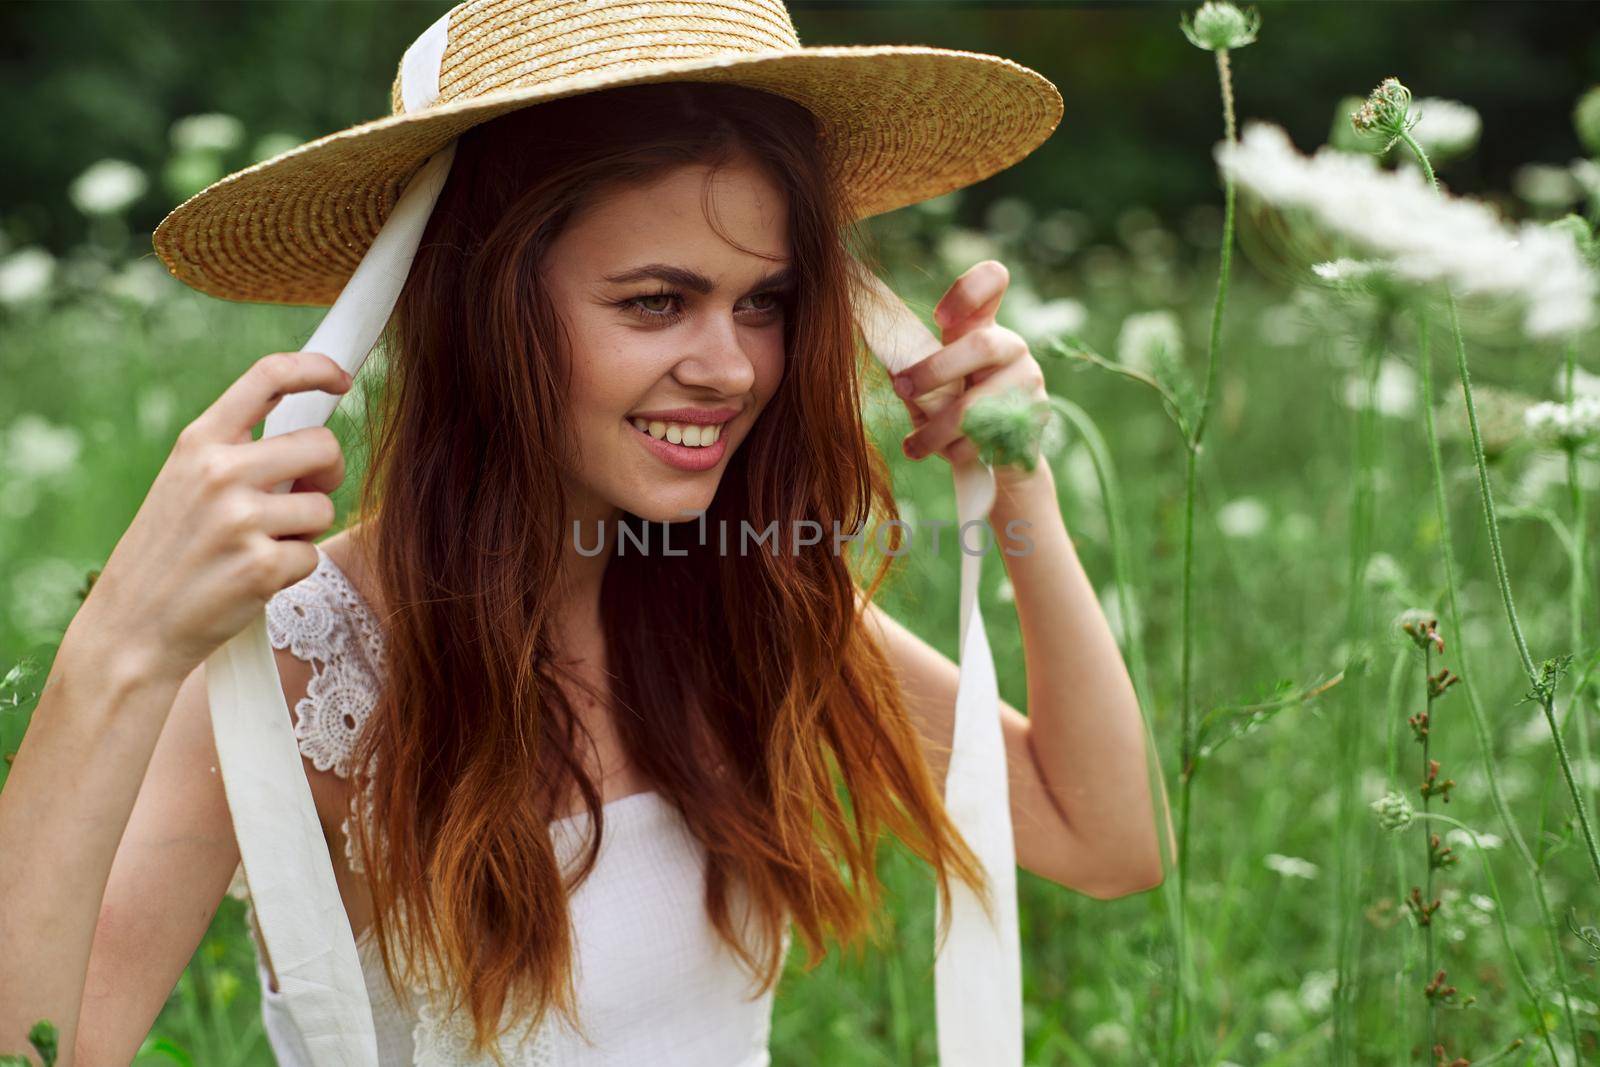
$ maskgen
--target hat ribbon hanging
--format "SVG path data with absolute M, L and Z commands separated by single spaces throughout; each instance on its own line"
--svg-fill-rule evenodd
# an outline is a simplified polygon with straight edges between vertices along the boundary
M 301 1059 L 330 1067 L 379 1067 L 375 1031 L 360 960 L 283 696 L 263 613 L 206 660 L 207 688 L 219 765 L 255 916 Z M 939 1063 L 945 1067 L 1021 1067 L 1022 1013 L 1014 847 L 996 675 L 977 598 L 982 556 L 961 551 L 960 676 L 944 802 L 955 825 L 983 864 L 996 910 L 993 924 L 966 883 L 952 879 L 950 931 L 934 966 Z M 378 340 L 401 291 L 454 156 L 453 140 L 421 165 L 304 350 L 325 353 L 354 377 Z M 893 373 L 942 347 L 918 318 L 882 281 L 861 267 L 854 288 L 855 314 L 871 352 Z M 436 99 L 449 14 L 432 24 L 407 50 L 401 64 L 401 93 L 406 113 L 421 111 Z M 287 395 L 265 418 L 262 439 L 327 422 L 339 397 L 314 390 Z M 959 532 L 984 521 L 995 497 L 992 473 L 978 460 L 954 468 Z M 944 394 L 919 401 L 931 414 L 953 398 Z

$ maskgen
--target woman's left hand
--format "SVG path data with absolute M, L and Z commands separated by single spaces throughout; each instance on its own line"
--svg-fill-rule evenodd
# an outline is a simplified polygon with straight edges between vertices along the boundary
M 1046 400 L 1044 376 L 1026 341 L 1019 334 L 994 322 L 1001 299 L 1009 283 L 1009 271 L 996 260 L 983 260 L 958 277 L 935 307 L 934 318 L 942 329 L 942 348 L 893 377 L 894 388 L 907 407 L 916 428 L 901 441 L 907 458 L 918 459 L 937 452 L 953 465 L 963 465 L 978 459 L 977 447 L 962 431 L 961 422 L 974 401 L 1018 389 L 1031 399 Z M 962 390 L 958 396 L 930 415 L 917 402 L 917 398 L 952 382 Z M 998 480 L 1027 477 L 1027 472 L 1007 467 L 995 470 Z

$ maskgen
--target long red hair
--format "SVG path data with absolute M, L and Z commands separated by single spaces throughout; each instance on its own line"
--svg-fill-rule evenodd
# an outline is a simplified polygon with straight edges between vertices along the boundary
M 786 191 L 797 289 L 784 327 L 785 373 L 779 388 L 727 468 L 705 522 L 787 531 L 808 519 L 826 533 L 812 549 L 719 553 L 716 537 L 673 536 L 687 556 L 613 554 L 603 577 L 601 608 L 617 726 L 627 757 L 676 808 L 707 853 L 706 907 L 718 932 L 769 990 L 782 974 L 782 936 L 792 921 L 807 947 L 807 970 L 824 958 L 828 936 L 848 945 L 871 933 L 882 894 L 874 863 L 885 830 L 931 865 L 946 903 L 953 873 L 987 898 L 980 865 L 947 816 L 888 661 L 860 616 L 892 561 L 884 554 L 859 578 L 831 536 L 896 516 L 885 467 L 861 423 L 861 384 L 869 361 L 850 311 L 848 254 L 868 255 L 851 207 L 830 175 L 812 113 L 783 97 L 735 86 L 669 82 L 592 92 L 511 112 L 464 133 L 383 344 L 386 380 L 367 416 L 371 456 L 361 490 L 362 538 L 382 604 L 388 669 L 377 708 L 357 747 L 357 801 L 371 804 L 352 822 L 374 900 L 375 930 L 389 980 L 423 962 L 444 972 L 474 1020 L 476 1050 L 489 1050 L 508 1006 L 537 1020 L 553 1009 L 576 1021 L 568 894 L 594 866 L 603 829 L 602 799 L 581 755 L 590 739 L 571 707 L 549 626 L 568 521 L 559 472 L 566 460 L 564 335 L 538 265 L 566 222 L 599 192 L 693 162 L 717 166 L 741 153 L 760 162 Z M 594 830 L 578 870 L 564 877 L 547 827 L 571 787 L 582 796 Z M 759 939 L 748 946 L 730 905 L 736 883 L 749 894 Z

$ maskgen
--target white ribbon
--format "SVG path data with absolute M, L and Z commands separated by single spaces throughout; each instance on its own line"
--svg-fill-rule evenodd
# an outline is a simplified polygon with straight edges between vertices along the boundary
M 376 1035 L 360 961 L 282 692 L 263 614 L 206 660 L 207 687 L 219 765 L 257 923 L 304 1061 L 332 1067 L 378 1067 Z M 1015 857 L 995 672 L 977 599 L 982 556 L 962 550 L 961 667 L 945 803 L 955 825 L 983 863 L 993 895 L 997 922 L 991 925 L 971 889 L 953 879 L 951 927 L 935 968 L 938 1057 L 943 1067 L 1020 1067 L 1022 1060 L 1021 978 L 1015 888 Z M 355 376 L 392 313 L 455 153 L 453 140 L 418 169 L 356 270 L 303 350 L 327 354 Z M 893 373 L 942 347 L 910 309 L 872 273 L 860 268 L 854 295 L 857 317 L 871 351 Z M 407 51 L 401 63 L 401 97 L 406 113 L 421 111 L 438 98 L 439 65 L 447 41 L 448 13 L 427 29 Z M 334 394 L 310 391 L 287 395 L 264 420 L 263 438 L 326 422 L 339 401 Z M 977 461 L 955 469 L 959 534 L 986 517 L 995 497 L 992 473 Z M 944 406 L 954 393 L 919 400 L 930 412 Z

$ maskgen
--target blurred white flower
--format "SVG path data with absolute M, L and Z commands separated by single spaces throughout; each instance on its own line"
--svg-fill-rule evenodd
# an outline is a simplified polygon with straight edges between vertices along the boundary
M 1087 310 L 1082 303 L 1072 298 L 1062 297 L 1042 302 L 1030 291 L 1024 290 L 1017 295 L 1025 297 L 1015 302 L 1005 317 L 1012 327 L 1033 346 L 1066 335 L 1078 334 L 1087 322 Z
M 1309 861 L 1300 858 L 1273 853 L 1269 853 L 1263 859 L 1264 865 L 1282 876 L 1313 880 L 1320 874 L 1320 868 Z
M 1255 537 L 1266 529 L 1269 519 L 1268 509 L 1259 499 L 1252 497 L 1241 497 L 1227 503 L 1217 510 L 1216 518 L 1219 527 L 1226 536 L 1239 539 Z
M 989 236 L 979 231 L 953 226 L 945 230 L 939 241 L 938 253 L 946 269 L 958 275 L 982 260 L 1000 259 L 998 246 Z
M 1446 844 L 1463 849 L 1470 849 L 1475 847 L 1472 834 L 1458 828 L 1452 828 L 1445 835 Z M 1486 851 L 1498 848 L 1503 845 L 1503 841 L 1498 835 L 1485 831 L 1479 831 L 1477 837 Z
M 1358 260 L 1350 258 L 1341 258 L 1314 264 L 1312 270 L 1318 277 L 1331 282 L 1350 283 L 1364 280 L 1375 274 L 1384 273 L 1386 269 L 1383 264 L 1370 260 Z
M 55 271 L 56 259 L 49 252 L 41 248 L 31 246 L 19 250 L 0 261 L 0 302 L 8 306 L 15 306 L 38 299 L 48 293 Z
M 44 558 L 31 563 L 14 575 L 10 590 L 11 620 L 31 639 L 44 639 L 55 629 L 70 619 L 76 608 L 75 594 L 83 584 L 85 573 L 67 560 L 56 558 Z
M 6 434 L 4 460 L 5 471 L 14 477 L 41 479 L 64 475 L 73 469 L 81 450 L 81 438 L 77 431 L 68 426 L 56 426 L 36 413 L 24 413 L 13 421 Z
M 152 258 L 131 260 L 103 282 L 102 287 L 107 293 L 127 299 L 145 307 L 154 306 L 163 296 L 176 291 L 177 283 L 162 264 Z
M 1562 402 L 1546 401 L 1531 405 L 1524 413 L 1524 427 L 1530 438 L 1542 445 L 1555 448 L 1576 447 L 1600 440 L 1600 397 L 1580 394 L 1570 405 Z
M 1132 1038 L 1125 1026 L 1115 1021 L 1107 1020 L 1093 1025 L 1085 1035 L 1084 1040 L 1087 1050 L 1098 1057 L 1118 1057 L 1128 1055 L 1132 1050 Z
M 1297 1029 L 1303 1025 L 1302 1011 L 1294 994 L 1285 989 L 1275 989 L 1268 992 L 1262 1001 L 1262 1011 L 1267 1024 L 1273 1031 L 1291 1031 Z
M 1002 578 L 996 586 L 995 595 L 997 600 L 1006 603 L 1013 603 L 1015 599 L 1015 593 L 1013 585 L 1009 578 Z
M 1321 970 L 1308 973 L 1303 979 L 1298 993 L 1300 1004 L 1305 1010 L 1317 1014 L 1326 1011 L 1331 1004 L 1332 996 L 1337 984 L 1337 972 L 1332 970 Z
M 230 151 L 242 143 L 244 135 L 244 125 L 238 118 L 222 113 L 204 113 L 184 117 L 175 121 L 170 128 L 169 133 L 172 146 L 178 152 L 206 151 L 221 152 Z
M 1481 133 L 1481 118 L 1474 108 L 1454 100 L 1432 97 L 1414 100 L 1411 111 L 1419 118 L 1411 132 L 1435 163 L 1464 154 L 1475 146 Z
M 1514 192 L 1523 200 L 1534 206 L 1551 209 L 1558 209 L 1568 206 L 1578 199 L 1580 191 L 1577 181 L 1567 168 L 1545 164 L 1530 163 L 1520 166 L 1513 172 L 1511 182 Z
M 1416 409 L 1418 397 L 1418 377 L 1410 366 L 1396 359 L 1384 359 L 1379 364 L 1375 395 L 1375 408 L 1381 415 L 1399 418 L 1409 417 Z M 1366 383 L 1358 373 L 1346 377 L 1344 399 L 1348 407 L 1359 410 L 1366 403 Z
M 1309 308 L 1303 300 L 1292 298 L 1285 301 L 1267 306 L 1257 317 L 1257 328 L 1263 340 L 1274 346 L 1289 346 L 1305 340 L 1310 335 L 1312 328 L 1312 319 Z
M 162 385 L 156 385 L 144 391 L 139 397 L 137 404 L 137 417 L 141 430 L 146 436 L 159 437 L 165 434 L 176 411 L 176 396 L 170 388 Z
M 1525 223 L 1510 231 L 1487 206 L 1475 200 L 1435 194 L 1416 171 L 1383 171 L 1372 157 L 1342 152 L 1325 146 L 1309 157 L 1300 154 L 1280 127 L 1256 121 L 1247 125 L 1238 144 L 1220 143 L 1214 153 L 1223 171 L 1253 195 L 1281 207 L 1306 210 L 1320 225 L 1392 260 L 1396 275 L 1413 282 L 1448 282 L 1458 293 L 1513 295 L 1526 303 L 1524 329 L 1534 337 L 1559 336 L 1582 330 L 1593 322 L 1600 283 L 1569 236 L 1536 223 Z
M 70 184 L 68 191 L 69 197 L 80 212 L 90 216 L 117 215 L 140 198 L 148 188 L 148 179 L 142 170 L 133 164 L 117 159 L 103 159 L 91 165 Z
M 1072 209 L 1057 209 L 1042 218 L 1034 228 L 1034 235 L 1045 247 L 1060 256 L 1069 255 L 1080 247 L 1090 231 L 1090 225 L 1085 215 Z
M 264 135 L 255 142 L 251 150 L 252 162 L 258 162 L 278 156 L 304 143 L 304 138 L 284 132 L 272 132 Z
M 1570 175 L 1586 196 L 1592 200 L 1600 201 L 1600 164 L 1593 160 L 1579 158 L 1572 161 L 1569 168 Z
M 1165 309 L 1131 314 L 1123 321 L 1116 343 L 1116 352 L 1118 361 L 1132 368 L 1152 373 L 1162 361 L 1162 352 L 1173 362 L 1180 360 L 1183 352 L 1183 340 L 1181 326 L 1175 314 Z
M 1034 208 L 1028 201 L 1017 197 L 1003 197 L 991 203 L 985 214 L 985 225 L 990 231 L 1008 238 L 1018 237 L 1028 231 L 1034 221 Z

